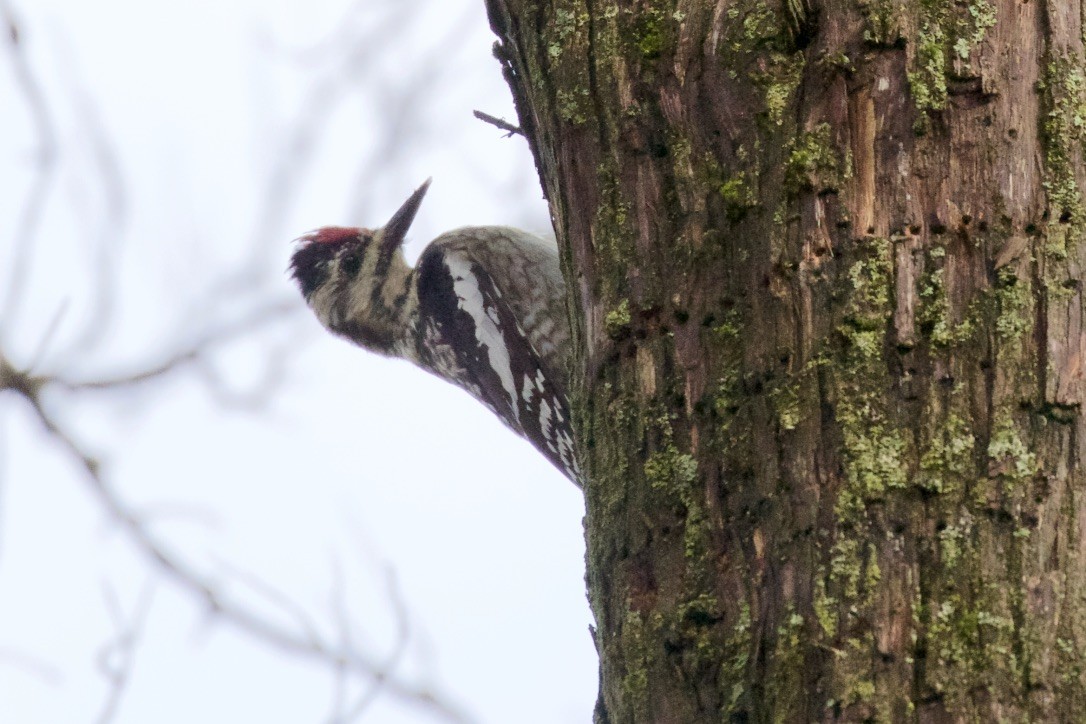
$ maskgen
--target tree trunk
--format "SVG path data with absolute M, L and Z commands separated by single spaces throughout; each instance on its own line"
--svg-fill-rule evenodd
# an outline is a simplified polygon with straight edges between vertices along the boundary
M 598 722 L 1081 721 L 1086 714 L 1086 493 L 1082 467 L 1083 257 L 1082 143 L 1086 128 L 1083 9 L 1080 0 L 652 0 L 635 2 L 487 0 L 497 48 L 536 160 L 562 249 L 580 361 L 574 398 L 578 440 L 586 469 L 588 586 L 601 662 Z

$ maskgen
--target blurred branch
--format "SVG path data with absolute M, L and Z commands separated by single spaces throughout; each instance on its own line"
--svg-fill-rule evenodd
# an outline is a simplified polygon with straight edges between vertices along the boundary
M 94 290 L 82 329 L 69 346 L 68 353 L 84 354 L 96 348 L 106 336 L 107 327 L 113 321 L 118 288 L 116 268 L 118 251 L 123 239 L 124 224 L 127 214 L 127 194 L 118 154 L 102 120 L 95 101 L 78 77 L 76 60 L 65 53 L 64 57 L 68 86 L 68 96 L 73 100 L 80 123 L 80 128 L 91 151 L 95 170 L 91 189 L 103 197 L 104 216 L 96 223 L 97 233 L 87 232 L 94 239 L 88 246 L 92 255 L 90 267 Z M 69 38 L 64 37 L 54 46 L 64 49 L 75 47 Z
M 408 1 L 374 8 L 373 3 L 360 0 L 350 7 L 342 21 L 335 24 L 332 35 L 310 48 L 288 52 L 302 63 L 328 65 L 308 89 L 268 174 L 262 201 L 252 239 L 250 263 L 240 270 L 240 277 L 230 277 L 227 282 L 239 283 L 265 266 L 267 245 L 281 228 L 304 180 L 306 171 L 339 106 L 349 97 L 348 90 L 359 83 L 367 73 L 374 73 L 380 66 L 378 59 L 387 54 L 387 48 L 400 41 L 399 29 L 405 24 L 407 14 L 413 11 Z M 284 52 L 284 46 L 266 37 L 266 42 L 275 51 Z M 355 17 L 366 14 L 367 23 L 362 27 Z M 371 17 L 377 8 L 384 14 L 378 20 Z
M 115 718 L 119 710 L 121 700 L 127 688 L 134 665 L 136 647 L 142 635 L 142 630 L 150 609 L 151 599 L 153 589 L 149 585 L 144 588 L 134 612 L 130 615 L 125 614 L 113 588 L 109 586 L 104 587 L 104 595 L 108 609 L 117 631 L 116 637 L 103 647 L 99 655 L 99 669 L 109 683 L 109 692 L 97 719 L 97 724 L 107 724 Z
M 6 30 L 5 37 L 16 84 L 24 100 L 37 136 L 37 145 L 34 174 L 27 197 L 15 226 L 15 251 L 8 269 L 6 284 L 7 291 L 0 305 L 0 319 L 8 330 L 14 326 L 19 304 L 24 297 L 25 286 L 29 276 L 35 236 L 56 172 L 58 151 L 55 123 L 41 85 L 26 56 L 24 35 L 8 0 L 0 0 L 0 18 Z M 4 341 L 4 327 L 0 327 L 0 344 Z
M 18 669 L 50 686 L 60 686 L 63 682 L 63 677 L 59 669 L 50 663 L 32 655 L 10 649 L 0 648 L 0 665 Z
M 306 611 L 286 594 L 265 581 L 252 574 L 223 561 L 218 561 L 218 565 L 228 576 L 230 581 L 244 586 L 283 612 L 294 621 L 297 628 L 301 630 L 307 639 L 315 640 L 320 638 L 317 625 Z
M 281 376 L 289 351 L 298 347 L 293 339 L 263 353 L 259 379 L 240 390 L 230 384 L 221 362 L 223 348 L 246 340 L 303 308 L 297 298 L 264 300 L 282 256 L 267 253 L 271 240 L 280 238 L 292 207 L 306 183 L 308 170 L 319 153 L 336 110 L 352 94 L 365 90 L 373 119 L 367 135 L 378 139 L 358 158 L 357 177 L 366 194 L 347 188 L 357 205 L 371 199 L 375 181 L 418 149 L 426 130 L 441 140 L 440 117 L 419 116 L 419 103 L 454 73 L 450 55 L 463 47 L 468 15 L 444 28 L 409 76 L 383 73 L 381 59 L 405 38 L 401 31 L 409 14 L 425 10 L 419 2 L 387 4 L 375 23 L 373 2 L 357 0 L 344 23 L 314 52 L 303 52 L 302 61 L 322 64 L 270 163 L 243 260 L 231 269 L 201 276 L 202 287 L 180 330 L 173 330 L 171 345 L 144 363 L 114 374 L 90 373 L 87 352 L 109 340 L 121 287 L 117 256 L 128 206 L 120 158 L 73 59 L 60 66 L 68 99 L 52 95 L 33 69 L 24 32 L 9 0 L 0 0 L 0 43 L 6 43 L 17 89 L 30 118 L 34 150 L 25 199 L 15 220 L 11 258 L 2 265 L 0 300 L 0 402 L 6 393 L 24 401 L 61 452 L 75 462 L 95 500 L 145 562 L 212 617 L 286 655 L 312 660 L 333 670 L 345 693 L 331 719 L 344 724 L 360 717 L 383 692 L 449 721 L 467 721 L 467 716 L 439 693 L 394 674 L 406 653 L 409 639 L 406 608 L 390 574 L 389 598 L 396 620 L 395 642 L 387 656 L 366 656 L 340 594 L 333 612 L 335 631 L 321 635 L 322 616 L 315 621 L 287 595 L 240 571 L 212 576 L 157 534 L 157 518 L 150 508 L 133 508 L 104 473 L 99 459 L 79 442 L 66 408 L 54 409 L 59 393 L 74 395 L 135 390 L 171 379 L 184 372 L 196 373 L 221 404 L 252 407 L 266 400 Z M 90 149 L 92 176 L 77 178 L 86 197 L 103 207 L 83 219 L 77 249 L 90 249 L 92 257 L 84 270 L 91 297 L 59 300 L 49 322 L 36 326 L 33 344 L 16 345 L 14 323 L 29 296 L 28 281 L 37 261 L 42 222 L 62 161 L 67 189 L 69 158 L 62 155 L 55 110 L 66 111 L 69 99 L 79 123 L 74 135 L 63 125 L 66 152 L 73 137 Z M 115 629 L 98 662 L 110 686 L 98 720 L 101 724 L 114 719 L 132 675 L 137 645 L 150 604 L 149 596 L 126 615 L 111 589 L 106 594 Z M 232 584 L 240 584 L 275 608 L 269 615 Z M 69 334 L 69 315 L 79 312 L 79 327 Z M 361 217 L 364 205 L 351 209 Z
M 335 644 L 320 636 L 310 627 L 302 627 L 301 631 L 288 629 L 239 604 L 153 533 L 145 521 L 127 505 L 102 474 L 100 462 L 77 444 L 73 438 L 47 411 L 42 400 L 42 391 L 55 381 L 15 369 L 4 357 L 0 357 L 0 391 L 8 390 L 23 398 L 51 437 L 80 467 L 91 490 L 104 508 L 127 535 L 131 543 L 165 576 L 218 619 L 284 653 L 317 661 L 335 670 L 341 670 L 380 684 L 383 692 L 426 709 L 432 713 L 449 721 L 468 722 L 465 714 L 426 687 L 405 683 L 392 676 L 386 668 L 370 660 L 347 641 Z M 133 376 L 145 381 L 147 374 Z
M 462 40 L 471 29 L 471 13 L 464 13 L 454 22 L 449 22 L 442 35 L 424 45 L 426 55 L 419 58 L 415 66 L 419 70 L 411 76 L 388 76 L 378 79 L 379 85 L 373 92 L 378 98 L 378 122 L 382 124 L 383 143 L 375 146 L 375 151 L 361 162 L 355 174 L 356 183 L 347 218 L 349 222 L 365 226 L 370 218 L 374 179 L 384 178 L 391 168 L 402 166 L 406 160 L 423 155 L 425 148 L 420 146 L 420 139 L 444 139 L 447 131 L 443 126 L 445 118 L 441 116 L 429 117 L 419 114 L 418 109 L 445 84 L 451 82 L 450 76 L 456 66 L 454 54 L 465 46 Z M 344 69 L 354 78 L 361 78 L 367 67 L 357 59 L 355 63 Z M 426 123 L 435 124 L 427 129 Z
M 408 614 L 394 572 L 387 570 L 387 581 L 388 597 L 396 622 L 396 636 L 391 652 L 382 664 L 382 669 L 390 672 L 394 671 L 406 653 L 409 636 Z M 376 700 L 381 692 L 383 681 L 375 680 L 357 698 L 349 708 L 334 715 L 328 724 L 349 724 L 361 717 Z M 334 600 L 336 611 L 336 617 L 340 627 L 342 641 L 352 641 L 351 620 L 347 612 L 343 594 L 341 589 Z
M 158 361 L 145 365 L 134 371 L 113 377 L 102 377 L 86 379 L 72 379 L 59 375 L 49 379 L 58 386 L 71 391 L 103 391 L 136 386 L 160 379 L 166 375 L 188 366 L 206 365 L 209 353 L 216 347 L 236 340 L 274 322 L 280 321 L 290 314 L 298 311 L 299 305 L 294 299 L 280 299 L 260 306 L 239 319 L 204 330 L 194 341 L 166 355 Z

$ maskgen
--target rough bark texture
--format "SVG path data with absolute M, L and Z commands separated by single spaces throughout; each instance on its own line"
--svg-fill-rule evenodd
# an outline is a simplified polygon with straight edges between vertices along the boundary
M 1083 341 L 1081 147 L 1086 122 L 1081 0 L 549 0 L 486 0 L 503 64 L 537 163 L 564 255 L 583 376 L 574 405 L 587 482 L 588 585 L 601 661 L 600 722 L 841 721 L 1082 721 L 1086 708 L 1086 491 L 1082 460 Z

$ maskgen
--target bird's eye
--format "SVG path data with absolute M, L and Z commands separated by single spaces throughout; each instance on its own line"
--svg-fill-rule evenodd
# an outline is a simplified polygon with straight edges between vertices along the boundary
M 361 258 L 357 255 L 352 253 L 343 257 L 340 262 L 340 268 L 343 273 L 348 276 L 353 277 L 359 272 L 361 265 Z

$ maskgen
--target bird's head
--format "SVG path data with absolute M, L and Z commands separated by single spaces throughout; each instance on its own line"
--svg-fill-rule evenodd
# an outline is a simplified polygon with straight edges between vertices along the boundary
M 290 270 L 308 304 L 326 328 L 374 351 L 391 354 L 396 340 L 403 332 L 405 305 L 409 300 L 410 272 L 402 252 L 403 242 L 430 183 L 429 178 L 401 206 L 384 226 L 376 230 L 348 227 L 324 227 L 302 237 L 290 263 Z

